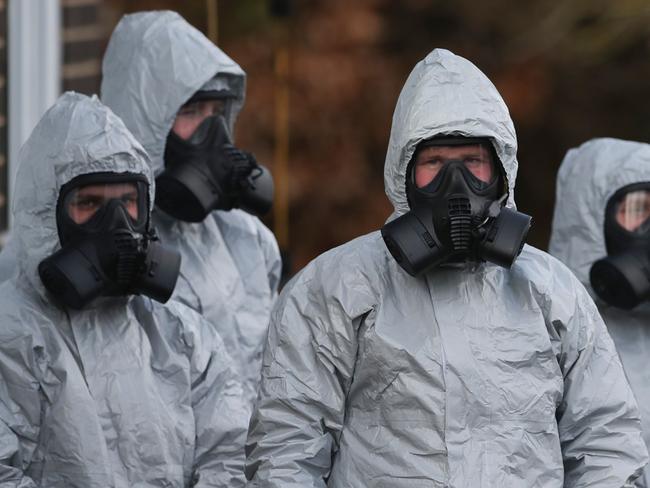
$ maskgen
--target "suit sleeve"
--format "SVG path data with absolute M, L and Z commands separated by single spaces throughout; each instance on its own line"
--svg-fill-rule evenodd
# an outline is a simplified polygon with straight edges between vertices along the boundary
M 184 319 L 186 334 L 185 340 L 191 347 L 191 383 L 192 406 L 194 412 L 196 440 L 193 473 L 193 487 L 200 488 L 228 487 L 233 488 L 244 486 L 244 449 L 250 409 L 244 398 L 242 387 L 234 368 L 233 362 L 222 341 L 212 326 L 188 308 L 182 312 L 187 315 Z M 190 327 L 190 322 L 198 326 Z
M 558 424 L 565 471 L 565 488 L 598 487 L 622 487 L 636 479 L 648 459 L 646 448 L 641 435 L 639 411 L 616 350 L 596 307 L 584 288 L 576 280 L 572 290 L 564 290 L 555 309 L 561 311 L 553 324 L 561 338 L 561 350 L 559 361 L 564 379 L 564 395 L 557 413 Z
M 28 336 L 11 337 L 11 332 L 6 328 L 0 335 L 0 488 L 33 488 L 38 486 L 32 479 L 24 474 L 31 461 L 37 444 L 41 421 L 41 397 L 39 393 L 39 383 L 34 373 L 37 360 L 32 350 Z
M 258 221 L 258 228 L 260 245 L 264 256 L 269 284 L 272 294 L 276 296 L 281 278 L 282 268 L 282 259 L 280 254 L 279 247 L 274 235 L 268 228 Z
M 333 457 L 337 450 L 344 420 L 345 400 L 351 384 L 357 347 L 356 332 L 362 316 L 350 310 L 345 298 L 338 299 L 327 291 L 328 276 L 309 280 L 310 271 L 295 278 L 283 291 L 273 313 L 263 361 L 262 376 L 257 406 L 251 422 L 247 444 L 247 476 L 250 487 L 280 488 L 301 487 L 325 487 Z

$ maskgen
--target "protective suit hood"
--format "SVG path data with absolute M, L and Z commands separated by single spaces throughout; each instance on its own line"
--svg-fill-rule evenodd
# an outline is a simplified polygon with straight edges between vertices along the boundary
M 15 192 L 12 201 L 12 209 L 15 227 L 12 232 L 18 272 L 26 277 L 30 285 L 43 294 L 45 290 L 37 273 L 37 266 L 45 258 L 60 248 L 59 240 L 52 237 L 58 235 L 56 219 L 56 205 L 61 187 L 79 175 L 106 172 L 144 174 L 149 184 L 149 209 L 153 201 L 153 177 L 146 153 L 117 116 L 94 96 L 90 97 L 72 92 L 67 92 L 60 97 L 39 122 L 21 149 L 18 158 Z
M 514 189 L 518 165 L 516 157 L 517 145 L 515 130 L 506 105 L 491 81 L 471 62 L 444 49 L 435 49 L 414 67 L 401 92 L 394 112 L 388 149 L 384 169 L 385 191 L 398 216 L 409 211 L 406 194 L 406 170 L 417 145 L 422 141 L 438 135 L 456 135 L 470 137 L 484 137 L 490 139 L 507 175 L 509 193 L 507 207 L 515 208 Z
M 231 134 L 238 114 L 244 102 L 245 88 L 245 73 L 236 63 L 178 14 L 171 11 L 150 11 L 123 16 L 112 35 L 103 60 L 101 94 L 102 101 L 124 120 L 126 125 L 143 145 L 150 157 L 155 174 L 159 174 L 164 168 L 163 159 L 167 135 L 171 129 L 178 109 L 197 91 L 203 87 L 207 89 L 226 89 L 235 97 L 230 110 L 226 115 Z
M 607 255 L 604 237 L 605 210 L 608 201 L 617 190 L 627 185 L 646 181 L 650 181 L 650 145 L 642 143 L 608 138 L 599 138 L 587 142 L 578 147 L 568 151 L 562 163 L 557 177 L 556 198 L 549 252 L 565 263 L 576 275 L 593 296 L 588 273 L 593 263 Z

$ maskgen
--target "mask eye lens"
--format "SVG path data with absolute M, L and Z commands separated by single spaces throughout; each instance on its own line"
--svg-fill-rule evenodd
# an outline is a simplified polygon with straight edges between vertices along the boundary
M 638 191 L 632 191 L 623 195 L 616 205 L 616 221 L 618 225 L 629 232 L 642 233 L 650 228 L 650 191 L 646 190 L 640 190 Z
M 483 145 L 469 146 L 462 159 L 465 166 L 477 179 L 486 184 L 492 183 L 495 174 L 494 165 L 490 151 Z
M 446 165 L 453 161 L 460 161 L 470 172 L 476 178 L 482 183 L 487 184 L 493 182 L 496 174 L 492 153 L 486 144 L 469 144 L 467 145 L 435 145 L 422 147 L 416 154 L 414 169 L 415 184 L 418 188 L 422 188 L 430 184 L 438 175 Z
M 111 200 L 119 200 L 127 211 L 129 215 L 134 221 L 138 221 L 139 217 L 144 213 L 144 209 L 140 209 L 140 190 L 139 185 L 134 182 L 115 182 L 117 183 L 94 184 L 85 185 L 72 189 L 65 198 L 65 210 L 69 218 L 75 223 L 80 225 L 87 222 L 103 207 Z
M 185 140 L 189 139 L 191 136 L 206 118 L 218 115 L 223 115 L 226 111 L 226 99 L 209 99 L 189 102 L 182 106 L 178 111 L 173 125 L 172 130 L 176 135 Z
M 415 165 L 415 178 L 416 186 L 419 188 L 426 186 L 433 181 L 443 168 L 445 165 L 445 160 L 437 155 L 435 151 L 429 151 L 426 149 L 434 149 L 432 148 L 425 148 L 418 153 Z

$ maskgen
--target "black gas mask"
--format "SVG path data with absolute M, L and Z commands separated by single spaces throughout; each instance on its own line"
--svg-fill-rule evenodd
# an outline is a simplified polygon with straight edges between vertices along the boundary
M 199 222 L 205 219 L 210 212 L 217 209 L 226 210 L 239 207 L 252 214 L 260 216 L 266 213 L 271 208 L 273 197 L 273 179 L 268 169 L 257 163 L 253 155 L 233 146 L 224 115 L 219 114 L 206 117 L 188 139 L 183 139 L 171 130 L 168 136 L 164 157 L 165 169 L 157 178 L 156 205 L 166 213 L 177 219 L 190 222 Z M 188 103 L 196 101 L 195 95 Z
M 56 216 L 59 238 L 62 248 L 42 261 L 37 270 L 46 289 L 68 307 L 80 309 L 99 296 L 116 296 L 142 294 L 164 303 L 170 298 L 176 283 L 180 267 L 180 254 L 160 244 L 150 226 L 148 208 L 148 182 L 142 175 L 109 173 L 81 175 L 62 187 L 57 204 Z
M 520 253 L 531 223 L 529 216 L 503 206 L 507 195 L 504 185 L 505 179 L 491 143 L 483 138 L 441 137 L 424 141 L 419 145 L 407 170 L 406 190 L 410 211 L 385 225 L 380 231 L 388 249 L 400 266 L 412 276 L 416 276 L 444 263 L 476 262 L 487 261 L 509 268 Z
M 625 309 L 630 309 L 650 298 L 650 181 L 626 186 L 617 191 L 608 201 L 605 211 L 604 236 L 608 256 L 595 262 L 590 271 L 591 286 L 600 298 L 611 305 Z

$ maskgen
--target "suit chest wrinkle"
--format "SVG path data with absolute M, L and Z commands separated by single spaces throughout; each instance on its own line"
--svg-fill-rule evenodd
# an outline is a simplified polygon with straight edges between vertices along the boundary
M 211 229 L 206 229 L 203 225 L 198 229 L 191 229 L 186 237 L 179 242 L 179 250 L 182 254 L 181 269 L 181 275 L 188 283 L 191 289 L 200 301 L 201 307 L 205 307 L 215 300 L 223 302 L 234 296 L 237 287 L 242 285 L 236 265 L 229 252 L 222 235 L 215 223 L 211 223 Z
M 432 304 L 425 287 L 420 286 L 415 290 L 404 291 L 398 294 L 382 297 L 381 303 L 373 312 L 368 315 L 358 331 L 358 351 L 355 366 L 355 377 L 352 389 L 361 392 L 364 385 L 372 385 L 369 391 L 389 393 L 397 378 L 406 381 L 420 381 L 426 376 L 442 377 L 443 353 L 440 334 L 433 316 Z M 390 398 L 382 394 L 383 400 Z

